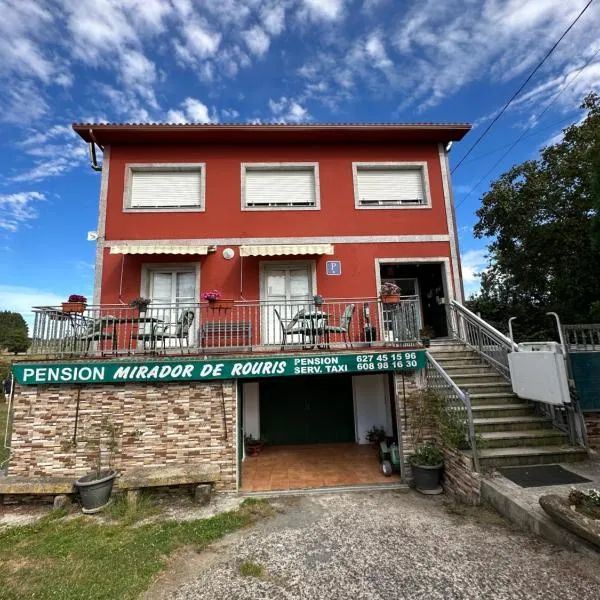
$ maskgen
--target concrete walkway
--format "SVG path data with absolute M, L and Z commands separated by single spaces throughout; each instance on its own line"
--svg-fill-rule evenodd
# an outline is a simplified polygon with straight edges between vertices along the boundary
M 240 598 L 319 600 L 459 599 L 596 600 L 600 597 L 600 562 L 552 545 L 536 537 L 520 532 L 491 509 L 450 504 L 444 497 L 424 497 L 415 492 L 382 491 L 374 492 L 288 497 L 276 501 L 281 513 L 252 529 L 240 532 L 218 543 L 199 555 L 199 563 L 174 566 L 175 571 L 186 574 L 177 581 L 167 575 L 144 598 L 184 600 L 198 599 L 225 600 Z
M 592 460 L 575 463 L 565 463 L 560 465 L 565 469 L 587 478 L 590 482 L 550 486 L 523 488 L 498 473 L 482 480 L 482 497 L 506 517 L 521 527 L 544 537 L 550 541 L 581 552 L 587 553 L 600 561 L 600 553 L 580 538 L 554 523 L 541 507 L 538 500 L 542 495 L 553 494 L 567 496 L 571 488 L 584 489 L 600 489 L 600 459 L 596 457 Z

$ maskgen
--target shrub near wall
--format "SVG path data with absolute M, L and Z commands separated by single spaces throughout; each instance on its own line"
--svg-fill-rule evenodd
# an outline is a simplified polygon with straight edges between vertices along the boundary
M 229 380 L 224 382 L 143 384 L 139 383 L 80 386 L 17 386 L 15 390 L 12 438 L 12 453 L 8 471 L 9 475 L 34 476 L 80 476 L 88 471 L 95 455 L 94 440 L 103 420 L 107 420 L 120 432 L 111 466 L 121 472 L 137 467 L 194 465 L 219 472 L 220 480 L 215 487 L 221 490 L 235 490 L 237 466 L 236 405 L 235 383 Z M 75 425 L 79 392 L 79 412 Z

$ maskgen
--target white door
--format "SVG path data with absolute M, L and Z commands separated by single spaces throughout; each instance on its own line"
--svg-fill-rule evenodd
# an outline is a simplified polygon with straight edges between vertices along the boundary
M 356 435 L 356 441 L 360 444 L 368 443 L 365 436 L 367 431 L 375 426 L 384 428 L 388 436 L 393 435 L 393 431 L 388 389 L 388 374 L 369 375 L 352 376 L 353 385 Z
M 169 333 L 175 333 L 175 325 L 183 310 L 191 308 L 196 301 L 195 293 L 196 281 L 195 270 L 152 270 L 150 274 L 149 287 L 149 296 L 152 300 L 151 309 L 151 315 L 160 319 L 166 324 L 170 324 Z M 189 340 L 191 344 L 195 339 L 193 334 L 195 327 L 191 327 Z M 178 345 L 177 340 L 167 340 L 165 345 Z M 194 318 L 197 319 L 197 313 Z
M 275 310 L 285 325 L 302 309 L 308 310 L 312 304 L 313 291 L 312 280 L 312 270 L 310 264 L 284 266 L 276 265 L 266 265 L 263 270 L 262 295 L 263 306 L 262 313 L 262 344 L 282 344 L 282 335 L 280 322 Z M 288 336 L 286 343 L 301 343 L 300 336 Z

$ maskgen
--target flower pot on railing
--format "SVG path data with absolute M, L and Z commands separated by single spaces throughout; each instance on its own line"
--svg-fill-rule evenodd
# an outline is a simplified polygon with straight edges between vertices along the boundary
M 396 304 L 400 302 L 401 296 L 400 294 L 385 294 L 387 295 L 382 294 L 381 296 L 381 300 L 383 304 Z
M 234 304 L 234 299 L 219 299 L 212 301 L 208 301 L 208 307 L 213 310 L 222 309 L 229 309 L 233 308 Z
M 87 303 L 87 298 L 84 296 L 76 294 L 71 294 L 66 302 L 62 302 L 62 311 L 66 313 L 82 313 L 86 309 Z

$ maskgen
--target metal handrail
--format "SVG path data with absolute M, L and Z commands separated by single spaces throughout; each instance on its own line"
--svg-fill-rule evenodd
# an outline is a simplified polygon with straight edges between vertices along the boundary
M 508 362 L 508 354 L 517 351 L 518 347 L 516 343 L 465 307 L 453 299 L 450 304 L 450 323 L 453 337 L 460 340 L 473 349 L 487 362 L 502 374 L 506 380 L 510 381 L 510 370 Z
M 472 453 L 474 470 L 479 473 L 479 462 L 472 411 L 472 407 L 469 393 L 460 389 L 437 361 L 433 357 L 429 352 L 426 352 L 427 361 L 426 374 L 428 387 L 440 392 L 443 396 L 446 403 L 451 405 L 451 408 L 460 408 L 460 406 L 456 406 L 456 399 L 460 400 L 466 412 L 466 417 L 469 441 Z

